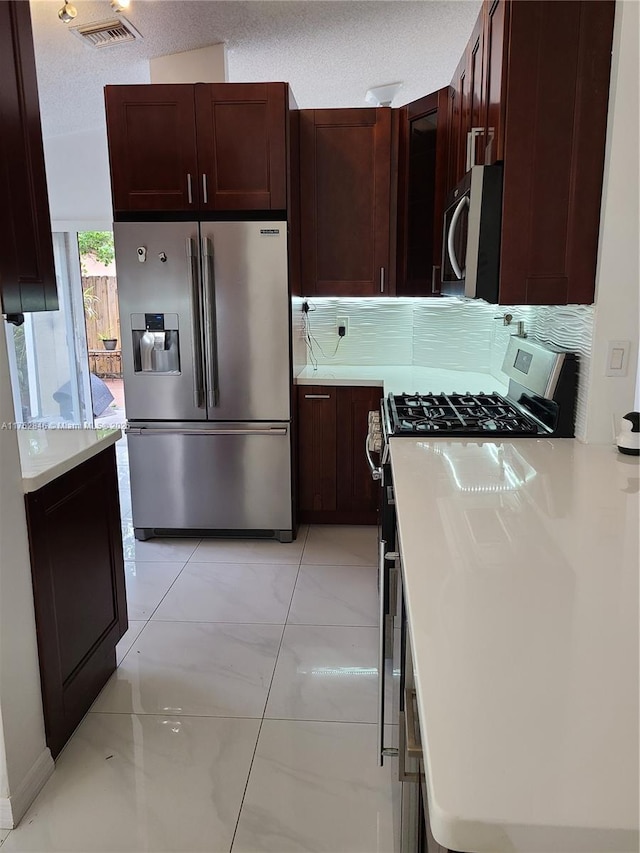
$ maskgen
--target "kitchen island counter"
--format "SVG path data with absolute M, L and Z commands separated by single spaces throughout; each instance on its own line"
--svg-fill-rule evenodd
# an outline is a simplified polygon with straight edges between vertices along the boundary
M 494 391 L 505 394 L 507 390 L 507 380 L 498 380 L 492 374 L 437 368 L 429 368 L 412 366 L 360 365 L 333 365 L 319 364 L 316 370 L 308 364 L 295 379 L 296 384 L 304 385 L 351 386 L 380 386 L 384 388 L 384 395 L 416 392 L 427 393 L 452 392 L 463 393 L 467 392 L 474 393 Z
M 117 429 L 49 429 L 20 429 L 19 442 L 28 532 L 46 740 L 52 756 L 56 757 L 116 667 L 116 645 L 128 628 L 124 566 L 115 443 L 122 433 Z
M 410 635 L 412 644 L 432 831 L 437 842 L 450 849 L 472 853 L 577 853 L 628 853 L 638 849 L 638 458 L 619 455 L 614 448 L 584 445 L 571 439 L 519 439 L 515 441 L 418 440 L 393 437 L 390 444 Z
M 18 430 L 18 438 L 22 475 L 23 491 L 27 493 L 34 492 L 116 443 L 123 433 L 118 429 L 93 429 L 59 428 L 37 429 L 26 428 Z

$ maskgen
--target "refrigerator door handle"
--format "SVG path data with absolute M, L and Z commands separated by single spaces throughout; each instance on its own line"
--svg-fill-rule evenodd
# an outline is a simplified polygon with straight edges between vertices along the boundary
M 181 429 L 147 428 L 149 427 L 134 428 L 126 427 L 125 433 L 131 435 L 147 436 L 172 435 L 203 436 L 282 436 L 287 434 L 287 427 L 260 428 L 214 429 L 209 430 L 205 429 L 191 429 L 187 428 Z
M 202 268 L 203 273 L 204 317 L 204 336 L 207 392 L 208 408 L 216 408 L 218 399 L 217 376 L 217 361 L 215 303 L 213 257 L 211 241 L 209 237 L 201 237 L 201 246 Z
M 204 390 L 202 348 L 202 332 L 200 319 L 201 315 L 200 292 L 196 270 L 197 257 L 194 253 L 193 239 L 189 237 L 186 240 L 186 246 L 191 294 L 192 355 L 194 367 L 194 403 L 197 408 L 204 408 Z

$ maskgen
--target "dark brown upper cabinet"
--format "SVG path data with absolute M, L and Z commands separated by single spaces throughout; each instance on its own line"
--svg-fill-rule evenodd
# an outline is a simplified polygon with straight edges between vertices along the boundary
M 285 83 L 226 84 L 197 84 L 195 88 L 199 175 L 201 183 L 201 208 L 209 210 L 255 210 L 286 209 L 286 204 Z
M 114 214 L 172 211 L 186 212 L 266 210 L 285 210 L 287 205 L 286 156 L 288 87 L 286 83 L 159 84 L 105 87 L 105 94 Z
M 469 43 L 452 80 L 449 108 L 449 147 L 448 188 L 449 192 L 472 166 L 503 162 L 504 171 L 498 303 L 504 304 L 547 304 L 592 303 L 594 298 L 614 14 L 614 0 L 567 0 L 519 2 L 512 0 L 485 0 Z
M 199 209 L 198 174 L 194 96 L 193 85 L 156 84 L 146 85 L 105 86 L 106 111 L 114 213 L 144 211 L 182 211 Z
M 45 170 L 29 3 L 15 0 L 0 0 L 0 199 L 0 293 L 3 313 L 9 315 L 58 309 L 58 304 L 51 227 Z
M 456 69 L 449 91 L 449 115 L 448 119 L 449 151 L 445 192 L 449 191 L 458 184 L 472 165 L 481 165 L 484 161 L 484 136 L 486 124 L 486 111 L 484 97 L 483 59 L 484 35 L 484 15 L 482 12 L 476 22 L 472 35 Z
M 391 198 L 391 109 L 382 108 L 307 110 L 300 111 L 300 199 L 302 292 L 306 295 L 333 296 L 384 296 L 395 292 L 395 269 L 390 264 Z
M 581 2 L 510 2 L 500 17 L 504 25 L 502 53 L 508 64 L 501 95 L 504 106 L 504 139 L 497 138 L 497 130 L 491 126 L 487 130 L 496 136 L 497 151 L 503 150 L 504 174 L 499 302 L 505 304 L 549 304 L 592 303 L 594 298 L 615 3 L 607 0 L 585 0 Z
M 397 221 L 398 225 L 396 294 L 404 296 L 424 296 L 439 295 L 442 246 L 443 212 L 448 166 L 448 116 L 450 89 L 447 87 L 404 106 L 399 109 L 398 185 Z

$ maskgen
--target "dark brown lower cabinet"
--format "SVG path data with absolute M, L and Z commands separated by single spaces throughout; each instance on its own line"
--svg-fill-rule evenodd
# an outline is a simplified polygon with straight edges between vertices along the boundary
M 128 627 L 115 450 L 110 447 L 36 491 L 26 495 L 26 500 L 39 658 L 47 745 L 56 757 L 116 667 L 115 646 Z
M 379 410 L 383 389 L 376 387 L 298 386 L 298 510 L 300 523 L 359 524 L 376 524 L 378 513 L 378 488 L 371 478 L 365 455 L 365 442 L 368 426 L 368 411 Z

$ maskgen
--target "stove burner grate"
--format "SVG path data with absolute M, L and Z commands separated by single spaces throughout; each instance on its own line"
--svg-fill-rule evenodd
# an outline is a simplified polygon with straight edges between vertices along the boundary
M 439 394 L 389 395 L 390 428 L 393 435 L 417 435 L 437 432 L 441 434 L 460 435 L 536 435 L 539 431 L 537 425 L 520 412 L 506 399 L 499 394 L 471 393 L 461 394 Z

